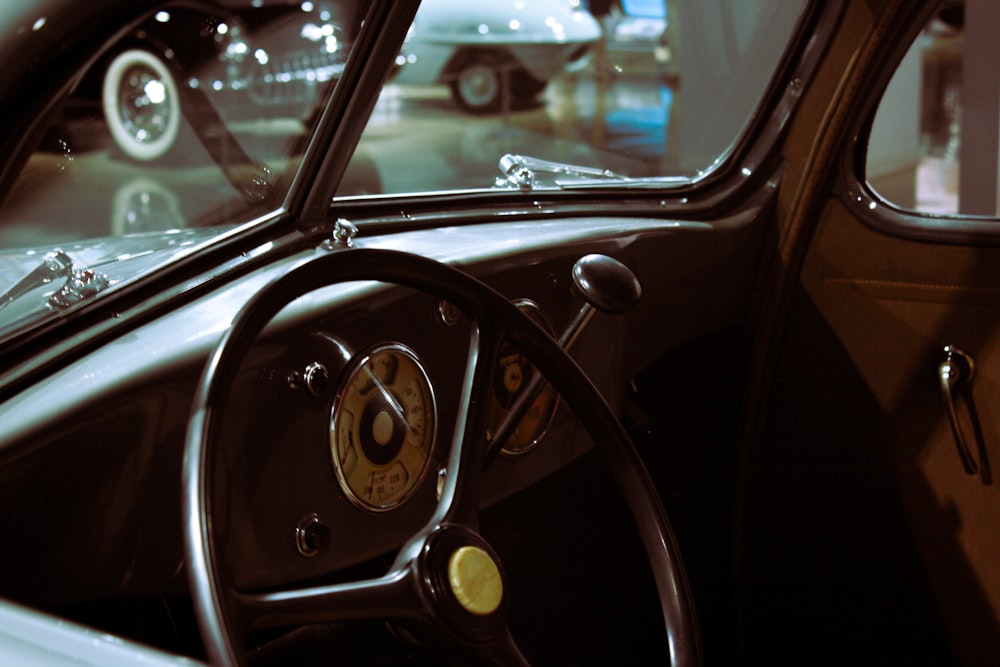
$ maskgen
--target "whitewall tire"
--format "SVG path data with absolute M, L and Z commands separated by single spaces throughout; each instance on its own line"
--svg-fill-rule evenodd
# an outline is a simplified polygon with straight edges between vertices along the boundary
M 102 86 L 102 107 L 107 127 L 115 146 L 126 156 L 137 161 L 152 161 L 165 157 L 176 144 L 180 132 L 182 117 L 177 85 L 167 65 L 154 53 L 141 49 L 129 49 L 118 54 L 107 67 Z

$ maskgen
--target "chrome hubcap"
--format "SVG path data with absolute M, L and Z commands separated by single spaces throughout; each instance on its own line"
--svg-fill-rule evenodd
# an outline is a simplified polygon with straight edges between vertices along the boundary
M 499 95 L 499 79 L 496 72 L 491 68 L 484 65 L 475 65 L 463 71 L 460 76 L 459 85 L 463 98 L 472 105 L 485 105 L 493 101 Z
M 156 141 L 166 132 L 170 122 L 172 111 L 168 88 L 162 80 L 151 68 L 142 65 L 138 65 L 129 69 L 122 78 L 119 93 L 119 112 L 124 128 L 139 142 L 148 143 Z

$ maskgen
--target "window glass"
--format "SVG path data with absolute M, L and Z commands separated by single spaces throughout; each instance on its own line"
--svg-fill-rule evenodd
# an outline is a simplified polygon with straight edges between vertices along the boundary
M 294 2 L 287 0 L 227 0 L 223 3 L 163 2 L 110 44 L 76 81 L 72 91 L 53 109 L 36 150 L 28 156 L 0 209 L 0 340 L 46 318 L 53 318 L 111 288 L 147 274 L 225 232 L 281 204 L 328 89 L 340 78 L 361 15 L 360 0 Z M 43 102 L 21 99 L 27 109 Z M 34 30 L 47 30 L 45 20 L 38 20 Z
M 966 3 L 946 3 L 932 17 L 898 67 L 878 106 L 868 144 L 866 175 L 871 188 L 894 206 L 926 214 L 941 215 L 968 214 L 996 216 L 997 120 L 1000 107 L 995 69 L 991 63 L 994 33 L 987 31 L 985 42 L 977 30 L 966 31 L 966 12 L 973 12 L 988 31 L 989 23 L 1000 29 L 1000 6 L 990 0 L 976 0 Z M 968 58 L 969 49 L 986 49 L 988 60 L 978 64 Z M 963 143 L 963 136 L 978 136 L 974 144 Z
M 524 186 L 518 160 L 501 161 L 505 155 L 526 156 L 533 173 L 557 172 L 566 178 L 606 178 L 605 171 L 631 178 L 667 177 L 663 184 L 688 181 L 710 172 L 728 155 L 755 112 L 803 12 L 804 0 L 543 0 L 423 0 L 398 59 L 396 69 L 383 91 L 338 196 L 413 193 Z
M 55 112 L 44 138 L 21 172 L 0 213 L 0 249 L 63 244 L 86 239 L 201 227 L 221 221 L 247 219 L 257 204 L 279 202 L 328 87 L 340 77 L 359 18 L 356 0 L 293 3 L 234 0 L 220 4 L 164 2 L 100 55 Z M 204 234 L 182 234 L 174 238 L 204 238 Z

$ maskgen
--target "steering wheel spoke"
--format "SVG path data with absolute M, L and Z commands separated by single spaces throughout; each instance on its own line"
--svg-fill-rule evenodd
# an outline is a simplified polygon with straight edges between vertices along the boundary
M 262 593 L 233 593 L 233 600 L 247 631 L 295 625 L 371 619 L 407 619 L 420 617 L 421 602 L 412 581 L 412 576 L 408 570 L 396 570 L 380 578 L 346 583 Z
M 467 407 L 460 411 L 446 467 L 446 475 L 438 510 L 434 520 L 440 524 L 458 524 L 474 530 L 478 529 L 481 481 L 488 449 L 487 427 L 490 407 L 488 398 L 498 357 L 499 343 L 493 326 L 480 320 L 471 337 L 466 373 L 461 391 L 460 404 Z

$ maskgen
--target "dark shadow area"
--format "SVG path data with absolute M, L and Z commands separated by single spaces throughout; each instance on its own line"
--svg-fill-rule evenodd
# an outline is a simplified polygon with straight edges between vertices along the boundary
M 531 488 L 483 512 L 482 532 L 499 553 L 511 586 L 511 631 L 531 665 L 668 664 L 665 635 L 655 585 L 632 519 L 596 453 L 592 451 L 573 464 Z
M 706 665 L 736 665 L 739 656 L 736 632 L 735 582 L 733 574 L 733 503 L 737 453 L 739 410 L 746 382 L 749 342 L 738 330 L 728 329 L 703 336 L 675 348 L 635 379 L 632 409 L 627 411 L 628 428 L 660 492 L 680 545 L 695 601 Z

